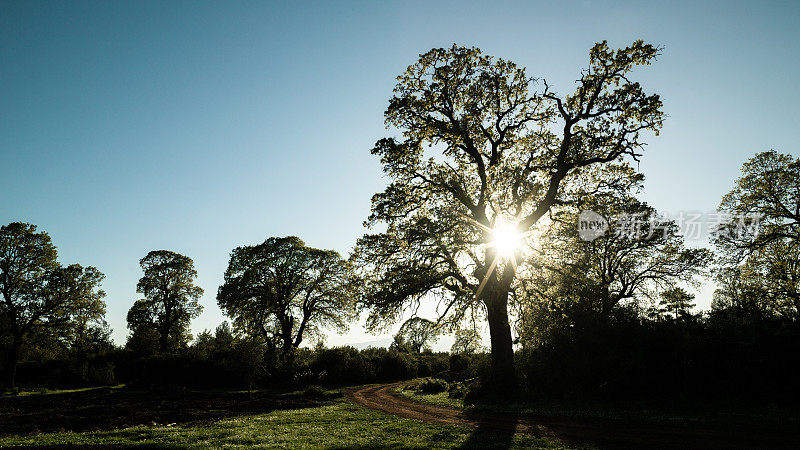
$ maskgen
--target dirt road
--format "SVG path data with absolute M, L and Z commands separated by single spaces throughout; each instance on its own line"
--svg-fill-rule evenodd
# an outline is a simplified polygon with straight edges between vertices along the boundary
M 420 403 L 392 393 L 395 389 L 404 386 L 407 382 L 396 383 L 355 388 L 348 391 L 348 398 L 359 405 L 398 416 L 443 425 L 451 425 L 475 428 L 477 432 L 488 432 L 502 434 L 524 433 L 576 444 L 589 443 L 608 448 L 800 448 L 800 436 L 793 433 L 777 433 L 754 429 L 717 429 L 687 426 L 626 424 L 618 422 L 591 421 L 587 419 L 571 419 L 508 414 L 473 413 L 455 409 Z

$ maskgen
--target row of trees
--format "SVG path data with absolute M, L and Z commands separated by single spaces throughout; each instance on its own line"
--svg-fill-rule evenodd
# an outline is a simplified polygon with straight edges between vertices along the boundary
M 291 236 L 283 238 L 270 238 L 258 245 L 239 247 L 233 250 L 223 284 L 217 292 L 218 305 L 233 320 L 234 330 L 266 347 L 269 353 L 282 357 L 288 357 L 310 336 L 319 336 L 322 328 L 345 330 L 356 314 L 356 301 L 359 290 L 350 265 L 334 251 L 317 249 L 306 246 L 299 238 Z M 190 258 L 170 251 L 152 251 L 140 261 L 144 273 L 136 289 L 145 297 L 135 302 L 129 311 L 127 319 L 131 333 L 128 346 L 144 354 L 164 353 L 186 346 L 191 339 L 188 326 L 191 319 L 197 316 L 203 308 L 197 303 L 204 290 L 193 284 L 197 274 Z
M 220 307 L 232 318 L 234 326 L 231 335 L 240 334 L 267 348 L 270 353 L 286 358 L 311 335 L 319 335 L 322 327 L 344 330 L 356 315 L 357 284 L 349 264 L 333 251 L 309 248 L 297 237 L 271 238 L 259 245 L 239 247 L 233 250 L 223 286 L 219 288 L 217 297 Z M 27 223 L 11 223 L 0 228 L 0 344 L 5 354 L 3 363 L 6 385 L 14 387 L 18 362 L 23 345 L 38 347 L 52 354 L 61 349 L 86 358 L 92 345 L 111 348 L 110 331 L 104 320 L 106 306 L 100 284 L 104 276 L 96 268 L 77 265 L 62 266 L 57 260 L 57 251 L 48 234 Z M 204 290 L 195 285 L 197 274 L 191 258 L 171 251 L 159 250 L 150 252 L 139 261 L 143 274 L 136 287 L 143 298 L 136 300 L 128 312 L 127 320 L 130 331 L 127 347 L 142 355 L 165 354 L 186 348 L 192 337 L 189 331 L 190 321 L 202 312 L 199 302 Z
M 579 74 L 574 92 L 562 96 L 543 79 L 531 77 L 514 63 L 482 54 L 479 49 L 454 46 L 425 53 L 400 76 L 386 112 L 386 123 L 402 136 L 378 140 L 373 150 L 391 181 L 384 191 L 374 195 L 367 225 L 384 230 L 360 237 L 348 261 L 331 251 L 309 248 L 297 237 L 269 238 L 263 244 L 234 248 L 216 301 L 233 322 L 233 331 L 280 359 L 289 359 L 303 342 L 323 328 L 344 329 L 362 307 L 370 312 L 366 324 L 373 330 L 385 329 L 424 303 L 434 303 L 437 315 L 430 320 L 414 316 L 403 324 L 392 345 L 395 350 L 418 353 L 441 332 L 456 332 L 455 351 L 480 349 L 474 324 L 485 319 L 489 326 L 491 358 L 489 385 L 506 391 L 518 381 L 513 355 L 515 341 L 532 354 L 559 347 L 554 342 L 577 342 L 573 331 L 596 325 L 611 333 L 624 328 L 636 335 L 666 322 L 683 327 L 692 324 L 692 296 L 684 290 L 712 266 L 720 287 L 715 295 L 714 310 L 797 322 L 800 311 L 798 248 L 800 205 L 800 161 L 774 152 L 761 153 L 746 164 L 734 190 L 723 198 L 720 208 L 739 215 L 761 215 L 761 232 L 756 235 L 717 234 L 715 251 L 685 247 L 676 223 L 658 218 L 655 209 L 635 197 L 645 178 L 631 165 L 642 156 L 645 135 L 659 133 L 663 119 L 661 99 L 631 79 L 634 68 L 653 63 L 661 49 L 640 41 L 616 51 L 603 42 L 590 49 L 588 67 Z M 28 249 L 32 263 L 16 263 L 18 248 L 45 248 L 30 224 L 13 224 L 3 228 L 8 263 L 2 262 L 5 303 L 1 309 L 4 338 L 16 346 L 36 327 L 59 330 L 58 323 L 93 324 L 103 313 L 73 313 L 65 320 L 63 311 L 78 311 L 78 298 L 90 298 L 101 306 L 100 275 L 94 268 L 57 268 L 54 247 L 50 258 Z M 201 311 L 194 267 L 190 258 L 170 251 L 153 251 L 140 261 L 144 274 L 136 289 L 144 296 L 129 310 L 130 348 L 146 353 L 165 353 L 187 345 L 189 321 Z M 590 241 L 581 240 L 576 224 L 580 211 L 588 209 L 610 216 L 637 217 L 642 227 L 636 235 L 609 232 Z M 508 249 L 499 239 L 533 242 Z
M 233 329 L 225 323 L 216 330 L 216 336 L 204 331 L 198 336 L 193 349 L 232 348 L 234 341 L 246 340 L 250 346 L 260 347 L 272 361 L 286 362 L 309 337 L 322 337 L 322 329 L 346 330 L 349 323 L 357 317 L 357 300 L 362 291 L 350 264 L 333 251 L 310 248 L 297 237 L 270 238 L 258 245 L 239 247 L 233 250 L 223 284 L 217 292 L 218 305 L 232 319 Z M 114 347 L 109 338 L 110 332 L 103 319 L 105 313 L 104 292 L 98 288 L 103 276 L 96 268 L 73 265 L 63 268 L 56 260 L 56 251 L 47 233 L 37 231 L 34 225 L 12 222 L 0 231 L 3 304 L 1 308 L 3 347 L 9 354 L 3 366 L 7 371 L 6 384 L 14 386 L 17 363 L 22 346 L 49 348 L 51 356 L 64 349 L 70 358 L 90 358 L 89 344 L 109 350 Z M 204 290 L 194 284 L 198 274 L 191 258 L 168 250 L 150 251 L 140 262 L 143 273 L 136 287 L 143 298 L 135 301 L 126 315 L 130 333 L 126 347 L 139 356 L 172 355 L 189 350 L 191 321 L 203 311 L 199 302 Z M 420 353 L 439 331 L 433 322 L 413 317 L 400 330 L 393 351 Z M 460 338 L 461 353 L 474 352 L 479 337 L 475 334 Z

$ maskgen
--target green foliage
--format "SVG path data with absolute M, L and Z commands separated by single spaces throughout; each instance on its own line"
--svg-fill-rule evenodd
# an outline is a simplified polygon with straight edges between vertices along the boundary
M 448 389 L 448 384 L 446 380 L 431 378 L 429 378 L 424 380 L 417 385 L 417 390 L 424 394 L 434 394 L 447 391 Z
M 686 292 L 685 290 L 679 287 L 675 287 L 661 293 L 660 310 L 661 314 L 671 314 L 674 319 L 684 318 L 690 314 L 690 310 L 696 305 L 691 302 L 695 297 L 695 296 Z
M 735 215 L 730 222 L 724 224 L 714 240 L 719 256 L 717 272 L 717 280 L 720 287 L 715 294 L 714 308 L 734 308 L 755 313 L 800 319 L 800 159 L 789 155 L 770 151 L 757 154 L 743 165 L 741 177 L 736 181 L 734 189 L 723 197 L 719 210 Z M 750 216 L 745 221 L 735 216 Z M 761 217 L 755 224 L 753 217 Z
M 741 404 L 764 406 L 768 404 L 796 405 L 800 398 L 800 390 L 793 380 L 800 369 L 800 330 L 789 321 L 743 314 L 728 309 L 713 312 L 709 317 L 685 316 L 680 320 L 647 319 L 639 316 L 634 309 L 615 309 L 609 322 L 583 321 L 564 328 L 553 329 L 536 344 L 526 346 L 518 356 L 519 369 L 531 395 L 537 398 L 589 400 L 612 404 L 643 403 L 653 406 L 687 407 L 696 410 L 700 404 L 719 406 Z
M 734 189 L 724 196 L 720 205 L 720 210 L 728 213 L 745 215 L 760 216 L 757 233 L 745 233 L 739 238 L 736 233 L 721 233 L 716 243 L 734 257 L 742 258 L 749 255 L 752 251 L 762 248 L 775 241 L 790 243 L 796 247 L 800 236 L 798 208 L 800 208 L 800 158 L 787 154 L 780 154 L 772 150 L 757 154 L 742 166 L 742 176 L 736 180 Z M 727 224 L 729 228 L 735 230 L 738 224 L 735 218 L 731 223 Z
M 320 327 L 329 327 L 342 331 L 347 329 L 348 321 L 355 316 L 355 300 L 358 291 L 349 263 L 341 259 L 337 252 L 329 250 L 321 250 L 308 247 L 299 238 L 292 236 L 284 238 L 270 238 L 260 245 L 239 247 L 233 250 L 223 285 L 218 290 L 217 300 L 220 308 L 233 318 L 234 327 L 252 337 L 263 340 L 272 349 L 280 347 L 283 355 L 288 355 L 302 343 L 307 336 L 319 334 Z
M 471 354 L 483 351 L 484 349 L 481 343 L 482 339 L 476 330 L 472 329 L 462 329 L 456 331 L 454 343 L 452 345 L 450 351 L 453 354 Z
M 141 319 L 143 313 L 149 310 L 143 302 L 137 301 L 130 309 L 127 316 L 128 327 L 131 331 L 126 343 L 126 347 L 139 355 L 148 356 L 155 354 L 159 351 L 159 334 L 153 321 L 145 321 Z
M 451 381 L 458 380 L 464 380 L 485 378 L 489 365 L 488 355 L 484 353 L 475 353 L 473 354 L 461 353 L 451 355 L 448 362 L 448 373 L 446 378 Z
M 202 358 L 212 358 L 216 355 L 222 353 L 230 352 L 233 348 L 237 338 L 233 333 L 228 322 L 226 320 L 218 326 L 213 334 L 207 330 L 205 330 L 197 335 L 191 347 L 192 352 Z

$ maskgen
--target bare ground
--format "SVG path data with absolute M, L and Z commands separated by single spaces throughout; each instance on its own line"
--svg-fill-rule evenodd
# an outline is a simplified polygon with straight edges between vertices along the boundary
M 401 382 L 349 389 L 347 395 L 350 400 L 362 406 L 398 416 L 436 424 L 475 428 L 477 432 L 491 432 L 511 435 L 521 433 L 557 440 L 573 444 L 594 444 L 602 447 L 623 448 L 800 448 L 800 437 L 797 433 L 768 431 L 755 428 L 715 428 L 703 426 L 683 426 L 660 424 L 647 425 L 584 419 L 556 418 L 532 415 L 516 415 L 512 413 L 477 413 L 416 402 L 407 398 L 394 394 L 393 390 L 403 386 L 408 382 Z

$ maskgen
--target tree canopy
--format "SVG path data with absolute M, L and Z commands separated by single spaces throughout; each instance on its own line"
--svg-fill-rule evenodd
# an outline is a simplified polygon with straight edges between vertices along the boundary
M 416 353 L 420 353 L 425 349 L 430 349 L 429 344 L 436 341 L 438 332 L 436 324 L 430 320 L 418 317 L 413 317 L 405 321 L 394 337 L 393 343 L 390 348 L 400 351 Z
M 355 316 L 355 301 L 358 292 L 350 264 L 344 260 L 334 251 L 311 248 L 295 236 L 281 238 L 273 237 L 258 245 L 238 247 L 232 251 L 224 283 L 218 290 L 217 299 L 220 308 L 232 319 L 235 327 L 251 336 L 259 337 L 273 349 L 280 348 L 283 355 L 287 355 L 301 344 L 307 336 L 318 333 L 322 327 L 330 327 L 342 331 L 347 329 L 349 320 Z
M 741 177 L 737 180 L 733 189 L 723 197 L 719 209 L 722 214 L 728 215 L 729 221 L 723 225 L 716 235 L 714 241 L 719 256 L 718 279 L 720 286 L 715 295 L 715 306 L 735 307 L 752 312 L 772 314 L 798 319 L 800 314 L 800 159 L 773 151 L 758 153 L 743 165 Z
M 711 254 L 707 249 L 686 248 L 676 224 L 659 216 L 654 208 L 628 194 L 618 193 L 610 196 L 596 196 L 583 199 L 582 206 L 603 214 L 611 223 L 604 234 L 588 241 L 581 239 L 578 224 L 579 212 L 574 208 L 563 209 L 553 215 L 553 222 L 539 238 L 540 244 L 532 259 L 531 268 L 520 273 L 520 316 L 526 339 L 531 339 L 553 327 L 563 327 L 577 322 L 596 321 L 608 321 L 615 308 L 626 302 L 631 302 L 639 309 L 645 301 L 657 299 L 659 292 L 671 289 L 678 283 L 693 284 L 696 276 L 702 274 L 711 260 Z

